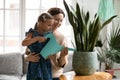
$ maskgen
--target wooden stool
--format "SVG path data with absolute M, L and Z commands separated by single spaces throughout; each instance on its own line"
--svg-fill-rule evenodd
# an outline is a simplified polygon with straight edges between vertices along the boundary
M 87 76 L 76 76 L 74 71 L 70 71 L 72 72 L 68 72 L 64 74 L 60 77 L 60 80 L 112 80 L 112 77 L 109 73 L 105 72 L 95 72 L 94 74 Z

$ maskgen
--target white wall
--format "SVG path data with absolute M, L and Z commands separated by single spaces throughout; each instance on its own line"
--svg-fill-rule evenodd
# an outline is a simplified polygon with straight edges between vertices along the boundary
M 91 16 L 94 17 L 94 14 L 97 13 L 98 8 L 99 0 L 82 0 L 82 4 L 83 8 L 85 11 L 89 11 Z M 77 0 L 79 1 L 81 0 Z

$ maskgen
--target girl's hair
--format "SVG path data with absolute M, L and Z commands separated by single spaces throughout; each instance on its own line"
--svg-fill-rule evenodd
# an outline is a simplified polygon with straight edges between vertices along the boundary
M 49 13 L 53 16 L 58 14 L 61 13 L 62 13 L 65 18 L 65 14 L 62 9 L 55 7 L 54 8 L 50 8 L 48 11 L 48 13 Z
M 53 19 L 53 16 L 51 14 L 47 13 L 42 13 L 38 18 L 38 19 L 35 25 L 34 29 L 37 30 L 37 26 L 39 22 L 44 22 L 49 19 Z

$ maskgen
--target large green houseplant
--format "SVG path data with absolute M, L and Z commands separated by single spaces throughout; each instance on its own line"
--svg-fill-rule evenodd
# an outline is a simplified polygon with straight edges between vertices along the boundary
M 65 0 L 63 0 L 64 5 L 67 12 L 69 21 L 73 28 L 74 34 L 75 43 L 76 47 L 76 50 L 73 55 L 73 67 L 77 75 L 89 75 L 94 73 L 95 71 L 96 70 L 92 68 L 97 68 L 93 66 L 93 65 L 97 66 L 95 65 L 98 64 L 93 62 L 96 61 L 97 61 L 96 55 L 97 55 L 94 51 L 95 45 L 98 40 L 99 35 L 102 28 L 112 21 L 116 16 L 114 16 L 109 19 L 103 23 L 102 24 L 99 17 L 96 13 L 93 20 L 94 21 L 91 21 L 89 11 L 85 13 L 80 7 L 78 3 L 76 3 L 76 9 L 75 9 L 71 6 L 68 5 Z M 86 68 L 90 67 L 88 68 L 90 69 L 85 69 L 83 72 L 83 68 L 87 67 Z M 81 63 L 81 65 L 75 64 L 77 63 Z M 91 52 L 87 53 L 89 56 L 86 55 L 86 53 L 87 52 Z M 94 52 L 96 54 L 94 55 L 93 55 Z M 89 58 L 92 58 L 90 60 L 89 59 Z M 93 60 L 93 61 L 89 61 L 91 60 Z M 89 54 L 91 53 L 92 53 L 92 54 Z M 80 57 L 79 55 L 80 53 Z M 78 60 L 79 59 L 81 60 Z M 84 59 L 86 60 L 83 60 Z M 91 71 L 92 70 L 94 71 Z M 89 72 L 90 71 L 92 72 Z

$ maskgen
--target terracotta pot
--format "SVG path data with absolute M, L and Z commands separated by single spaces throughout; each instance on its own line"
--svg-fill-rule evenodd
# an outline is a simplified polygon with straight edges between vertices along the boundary
M 114 75 L 114 69 L 108 69 L 110 70 L 105 70 L 105 72 L 107 72 L 111 74 L 113 77 Z

